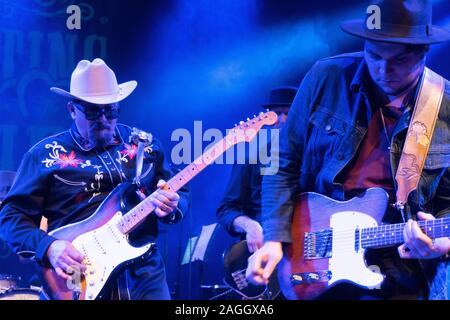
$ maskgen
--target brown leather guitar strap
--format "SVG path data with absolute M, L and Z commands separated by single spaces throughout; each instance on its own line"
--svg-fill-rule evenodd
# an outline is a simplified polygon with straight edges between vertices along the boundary
M 408 130 L 395 179 L 397 180 L 396 206 L 404 214 L 404 207 L 411 192 L 417 188 L 421 174 L 429 148 L 435 125 L 444 93 L 444 78 L 427 68 L 425 69 L 412 117 Z

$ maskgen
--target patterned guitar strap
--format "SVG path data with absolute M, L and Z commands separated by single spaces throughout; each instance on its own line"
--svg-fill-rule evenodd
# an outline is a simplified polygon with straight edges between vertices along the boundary
M 395 206 L 401 213 L 404 221 L 406 220 L 405 213 L 405 205 L 411 192 L 417 188 L 429 148 L 435 125 L 444 93 L 444 78 L 427 68 L 425 68 L 424 74 L 407 134 L 395 179 L 397 183 L 396 202 Z

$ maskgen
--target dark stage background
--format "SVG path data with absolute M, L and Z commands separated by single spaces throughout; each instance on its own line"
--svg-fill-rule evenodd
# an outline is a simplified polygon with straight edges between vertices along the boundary
M 139 84 L 136 91 L 122 103 L 121 122 L 150 131 L 162 140 L 169 155 L 177 141 L 171 141 L 171 133 L 178 128 L 184 128 L 193 133 L 194 121 L 202 121 L 203 130 L 214 127 L 224 131 L 240 120 L 260 111 L 271 87 L 282 85 L 298 86 L 303 75 L 318 58 L 362 49 L 362 42 L 340 31 L 339 24 L 342 20 L 361 17 L 367 2 L 359 0 L 334 1 L 232 0 L 132 0 L 122 1 L 14 0 L 0 0 L 0 170 L 17 170 L 22 154 L 45 136 L 65 130 L 72 123 L 65 107 L 65 100 L 51 93 L 48 87 L 57 86 L 68 89 L 71 73 L 79 60 L 100 57 L 115 71 L 119 82 L 137 80 Z M 221 252 L 234 240 L 219 228 L 215 228 L 203 258 L 182 264 L 190 239 L 199 236 L 203 227 L 215 223 L 215 210 L 222 196 L 231 165 L 212 165 L 191 182 L 192 198 L 191 211 L 181 224 L 161 229 L 160 244 L 167 266 L 169 285 L 174 299 L 206 299 L 221 291 L 201 287 L 222 284 Z M 19 259 L 0 240 L 0 274 L 22 275 L 21 286 L 28 286 L 33 272 L 33 264 Z M 450 44 L 432 46 L 427 65 L 441 74 L 450 79 Z M 434 1 L 434 24 L 450 27 L 450 0 Z M 79 5 L 84 12 L 80 30 L 68 30 L 66 26 L 66 8 L 71 4 Z

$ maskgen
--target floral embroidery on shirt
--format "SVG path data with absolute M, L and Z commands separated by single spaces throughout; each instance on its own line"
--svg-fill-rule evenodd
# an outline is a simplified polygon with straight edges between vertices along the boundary
M 45 147 L 47 149 L 52 149 L 50 153 L 49 152 L 50 159 L 48 159 L 48 158 L 41 162 L 45 164 L 46 168 L 48 168 L 56 164 L 61 161 L 60 155 L 60 151 L 64 151 L 67 155 L 67 151 L 63 146 L 59 145 L 56 141 L 54 141 L 50 144 L 46 144 Z
M 75 152 L 73 151 L 71 151 L 69 155 L 64 154 L 60 154 L 59 160 L 57 160 L 57 162 L 60 166 L 60 168 L 64 168 L 68 166 L 75 167 L 77 167 L 81 162 L 81 160 L 75 158 Z
M 83 181 L 79 182 L 75 181 L 71 181 L 63 178 L 58 175 L 54 175 L 55 178 L 67 185 L 74 186 L 85 186 L 84 191 L 92 194 L 91 199 L 88 201 L 90 202 L 97 196 L 101 194 L 100 190 L 101 188 L 101 181 L 104 177 L 103 175 L 102 166 L 97 165 L 93 165 L 90 160 L 83 161 L 76 158 L 76 155 L 74 151 L 68 152 L 64 147 L 60 145 L 55 141 L 50 144 L 46 144 L 45 147 L 47 149 L 51 149 L 49 157 L 42 161 L 48 169 L 49 168 L 58 164 L 60 168 L 73 167 L 79 167 L 83 169 L 88 167 L 92 167 L 97 171 L 94 176 L 95 181 L 89 184 Z
M 100 190 L 101 186 L 101 179 L 102 181 L 104 177 L 103 174 L 102 167 L 97 165 L 92 165 L 90 160 L 86 160 L 82 165 L 81 163 L 81 168 L 92 167 L 97 170 L 97 172 L 94 177 L 94 178 L 96 182 L 91 183 L 90 185 L 90 189 L 89 190 L 86 186 L 85 191 L 88 192 L 93 192 L 92 196 L 89 202 L 91 202 L 93 198 L 101 194 Z
M 134 145 L 125 144 L 125 149 L 121 151 L 117 151 L 119 157 L 115 160 L 119 163 L 124 162 L 122 163 L 127 163 L 134 158 L 137 154 L 137 146 L 133 144 Z M 150 154 L 153 150 L 151 146 L 147 146 L 143 148 L 145 153 Z
M 138 144 L 140 141 L 144 143 L 144 152 L 148 154 L 153 153 L 153 138 L 152 134 L 136 129 L 138 128 L 133 128 L 132 132 L 128 139 L 129 143 L 130 144 L 124 143 L 125 149 L 117 152 L 119 157 L 115 160 L 119 163 L 127 163 L 134 158 L 137 154 L 138 148 Z
M 131 160 L 136 156 L 137 150 L 137 146 L 135 145 L 123 144 L 125 145 L 125 149 L 119 152 L 120 161 L 127 162 L 128 162 L 127 157 Z

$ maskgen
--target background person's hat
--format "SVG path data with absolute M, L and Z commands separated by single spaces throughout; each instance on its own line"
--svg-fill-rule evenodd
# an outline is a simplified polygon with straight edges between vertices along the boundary
M 118 84 L 115 74 L 106 64 L 102 59 L 97 58 L 91 62 L 87 60 L 83 60 L 79 62 L 71 77 L 70 88 L 70 93 L 62 89 L 53 87 L 49 89 L 55 93 L 69 98 L 76 99 L 96 104 L 108 104 L 118 102 L 124 99 L 133 92 L 137 85 L 137 81 L 131 81 L 120 84 Z
M 268 109 L 272 109 L 278 107 L 290 107 L 293 101 L 298 90 L 298 87 L 288 86 L 283 86 L 281 87 L 274 88 L 270 91 L 269 100 L 267 103 L 262 105 L 263 108 Z
M 417 45 L 431 44 L 450 40 L 450 32 L 438 26 L 432 25 L 432 6 L 430 2 L 426 0 L 372 0 L 370 5 L 377 5 L 380 9 L 380 19 L 381 23 L 378 29 L 368 29 L 367 19 L 374 13 L 367 13 L 366 19 L 362 20 L 351 20 L 342 23 L 341 28 L 348 33 L 366 39 L 378 41 Z M 372 19 L 369 22 L 371 25 Z

